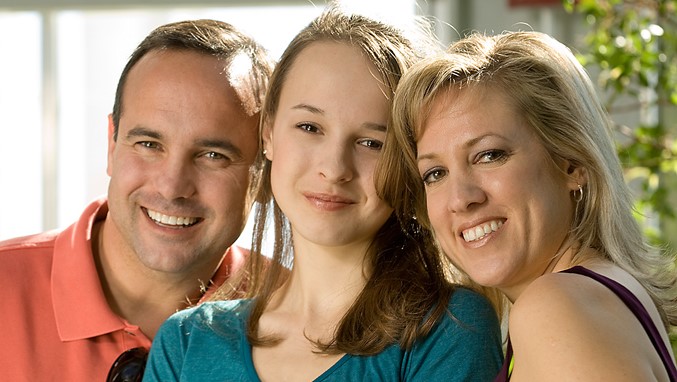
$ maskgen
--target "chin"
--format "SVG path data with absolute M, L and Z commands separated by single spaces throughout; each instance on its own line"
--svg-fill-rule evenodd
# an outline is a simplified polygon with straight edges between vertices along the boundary
M 482 286 L 487 287 L 496 287 L 501 284 L 503 280 L 500 270 L 491 270 L 484 267 L 471 267 L 465 269 L 471 269 L 465 273 L 476 283 Z

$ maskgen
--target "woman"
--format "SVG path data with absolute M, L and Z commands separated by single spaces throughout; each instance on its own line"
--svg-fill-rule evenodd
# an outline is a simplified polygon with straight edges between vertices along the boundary
M 649 250 L 631 213 L 632 204 L 610 133 L 610 122 L 585 72 L 568 49 L 546 35 L 535 32 L 513 32 L 491 37 L 475 34 L 450 46 L 448 54 L 418 64 L 402 79 L 394 101 L 394 120 L 384 147 L 383 165 L 377 169 L 377 189 L 386 199 L 405 194 L 394 207 L 403 220 L 414 215 L 423 226 L 432 228 L 441 247 L 454 264 L 480 285 L 499 289 L 512 303 L 508 324 L 509 340 L 504 369 L 497 380 L 530 381 L 578 380 L 583 381 L 674 381 L 677 374 L 666 328 L 677 323 L 677 292 L 674 257 L 662 256 Z
M 377 196 L 372 175 L 384 139 L 394 89 L 402 73 L 423 54 L 394 27 L 331 7 L 296 36 L 283 54 L 273 74 L 262 113 L 262 131 L 264 164 L 255 229 L 256 238 L 250 258 L 250 276 L 247 280 L 249 299 L 213 302 L 174 316 L 164 325 L 154 342 L 145 380 L 321 380 L 325 381 L 370 380 L 429 380 L 473 381 L 491 380 L 501 365 L 500 333 L 497 317 L 487 300 L 475 292 L 448 284 L 442 256 L 436 251 L 430 235 L 400 227 L 391 207 Z M 272 261 L 264 261 L 260 255 L 261 241 L 271 205 L 276 237 Z

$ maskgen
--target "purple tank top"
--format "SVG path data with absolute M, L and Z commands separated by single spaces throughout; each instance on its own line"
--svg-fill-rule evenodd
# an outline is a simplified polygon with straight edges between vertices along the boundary
M 660 357 L 668 373 L 670 382 L 677 382 L 677 369 L 673 360 L 652 319 L 647 311 L 635 295 L 622 285 L 616 281 L 580 266 L 575 266 L 561 272 L 566 273 L 573 273 L 589 277 L 597 281 L 605 286 L 615 293 L 625 304 L 638 319 L 649 337 L 653 345 Z M 512 368 L 513 355 L 509 337 L 508 340 L 505 361 L 502 368 L 494 382 L 505 382 L 509 381 Z

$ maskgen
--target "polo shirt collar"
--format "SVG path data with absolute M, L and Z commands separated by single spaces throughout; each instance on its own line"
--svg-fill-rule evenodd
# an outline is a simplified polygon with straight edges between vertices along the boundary
M 58 332 L 61 340 L 68 341 L 89 338 L 123 329 L 129 325 L 111 310 L 105 297 L 96 268 L 92 251 L 92 230 L 95 222 L 105 219 L 108 209 L 106 198 L 100 198 L 89 205 L 82 214 L 78 221 L 59 234 L 55 241 L 52 271 L 52 283 L 51 287 L 54 311 Z
M 90 338 L 129 328 L 137 328 L 113 312 L 110 308 L 104 294 L 94 260 L 92 249 L 92 232 L 94 224 L 106 218 L 108 211 L 107 197 L 101 197 L 90 204 L 85 210 L 78 221 L 60 233 L 55 240 L 52 270 L 52 283 L 51 288 L 53 305 L 58 332 L 62 341 L 69 341 Z M 227 251 L 219 267 L 207 285 L 207 292 L 199 302 L 206 300 L 231 275 L 243 268 L 248 250 L 232 245 Z

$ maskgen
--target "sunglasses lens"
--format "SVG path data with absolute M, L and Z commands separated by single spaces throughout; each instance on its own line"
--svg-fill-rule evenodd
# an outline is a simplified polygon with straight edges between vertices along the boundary
M 148 356 L 148 352 L 145 348 L 137 347 L 123 352 L 114 362 L 108 374 L 106 381 L 109 382 L 141 382 L 145 368 L 146 361 Z

